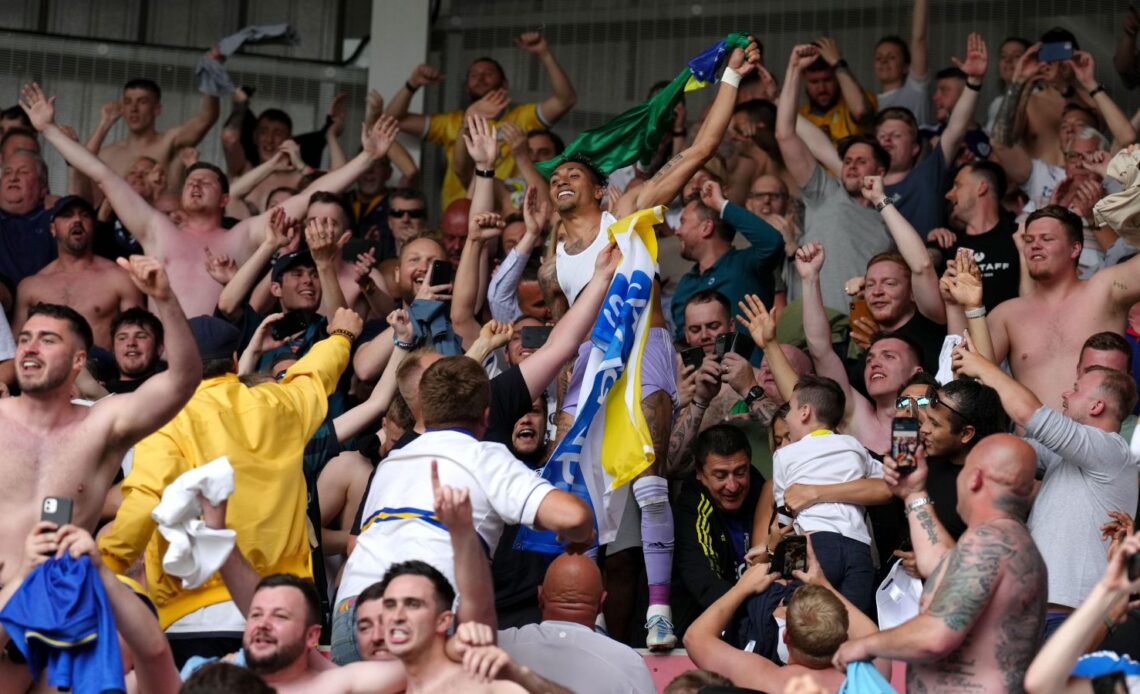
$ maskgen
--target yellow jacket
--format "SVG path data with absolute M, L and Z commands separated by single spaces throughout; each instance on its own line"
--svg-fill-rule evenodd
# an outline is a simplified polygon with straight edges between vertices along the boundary
M 327 401 L 349 359 L 350 343 L 345 337 L 335 335 L 316 344 L 287 373 L 281 383 L 267 383 L 250 388 L 242 384 L 234 373 L 202 381 L 193 397 L 175 418 L 136 446 L 132 470 L 122 484 L 123 499 L 111 532 L 98 543 L 104 560 L 115 573 L 123 574 L 145 549 L 148 590 L 157 607 L 163 629 L 196 609 L 232 599 L 218 574 L 196 590 L 183 590 L 181 580 L 163 573 L 162 560 L 168 546 L 150 515 L 166 486 L 182 474 L 225 454 L 235 470 L 235 490 L 228 503 L 226 525 L 236 531 L 238 547 L 261 576 L 282 572 L 311 577 L 311 567 L 302 458 L 305 445 L 327 415 Z

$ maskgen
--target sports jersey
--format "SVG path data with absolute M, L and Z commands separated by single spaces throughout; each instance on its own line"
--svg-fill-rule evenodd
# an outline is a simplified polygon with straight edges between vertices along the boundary
M 432 460 L 436 460 L 441 484 L 469 490 L 474 528 L 487 547 L 489 554 L 493 554 L 506 525 L 533 525 L 540 505 L 553 486 L 515 457 L 500 443 L 480 442 L 464 430 L 430 430 L 380 462 L 366 493 L 362 513 L 361 532 L 345 566 L 336 603 L 355 596 L 380 579 L 392 564 L 415 559 L 425 561 L 439 570 L 454 584 L 454 561 L 449 534 L 434 512 L 434 497 L 430 477 Z

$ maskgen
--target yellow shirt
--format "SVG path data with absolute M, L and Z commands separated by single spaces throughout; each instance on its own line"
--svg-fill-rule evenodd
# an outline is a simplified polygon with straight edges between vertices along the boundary
M 877 100 L 871 92 L 863 91 L 864 97 L 869 107 L 869 112 L 864 121 L 856 121 L 853 117 L 845 100 L 841 97 L 831 109 L 824 113 L 820 114 L 813 112 L 809 103 L 801 105 L 799 113 L 830 136 L 833 143 L 837 144 L 846 137 L 871 133 L 870 125 L 873 120 L 873 115 L 878 109 Z
M 327 415 L 328 399 L 349 359 L 350 343 L 343 336 L 335 336 L 315 344 L 306 355 L 289 369 L 281 383 L 265 383 L 249 389 L 233 373 L 205 380 L 176 418 L 136 445 L 133 468 L 122 484 L 123 500 L 110 533 L 98 542 L 104 560 L 113 571 L 122 575 L 146 549 L 146 571 L 149 594 L 157 607 L 163 629 L 196 609 L 232 599 L 218 574 L 196 590 L 184 590 L 180 579 L 164 574 L 161 562 L 168 545 L 150 515 L 166 487 L 183 473 L 225 455 L 235 471 L 235 491 L 228 501 L 226 526 L 236 531 L 238 547 L 261 576 L 281 572 L 312 577 L 306 509 L 307 492 L 302 466 L 303 448 Z
M 465 111 L 458 110 L 451 112 L 431 115 L 426 139 L 446 148 L 448 163 L 442 190 L 442 204 L 444 210 L 455 200 L 466 196 L 466 188 L 452 167 L 453 147 L 463 128 Z M 503 122 L 512 122 L 518 125 L 525 131 L 548 128 L 539 118 L 536 103 L 529 103 L 511 107 L 501 119 L 490 121 L 496 125 Z M 516 163 L 505 140 L 500 139 L 500 156 L 495 169 L 497 178 L 502 180 L 518 175 Z

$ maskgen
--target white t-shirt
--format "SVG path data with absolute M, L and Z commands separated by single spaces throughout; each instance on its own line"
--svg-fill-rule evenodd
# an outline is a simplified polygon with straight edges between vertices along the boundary
M 554 487 L 523 463 L 514 458 L 503 444 L 478 441 L 467 433 L 454 430 L 428 431 L 411 443 L 393 452 L 379 464 L 365 497 L 360 533 L 354 550 L 346 563 L 336 602 L 356 596 L 370 585 L 380 580 L 391 565 L 413 559 L 425 561 L 439 570 L 454 584 L 454 559 L 448 532 L 434 516 L 434 499 L 431 481 L 431 461 L 436 459 L 441 484 L 469 490 L 474 527 L 492 556 L 506 524 L 533 526 L 540 503 Z
M 1058 184 L 1066 178 L 1066 173 L 1064 167 L 1051 164 L 1039 159 L 1032 159 L 1031 164 L 1031 171 L 1028 178 L 1021 187 L 1028 197 L 1028 202 L 1035 205 L 1034 209 L 1039 209 L 1048 205 L 1051 197 Z
M 784 491 L 793 484 L 821 485 L 842 483 L 868 478 L 882 479 L 882 465 L 870 457 L 867 451 L 854 437 L 840 434 L 812 434 L 775 452 L 773 456 L 773 494 L 778 506 L 783 506 Z M 794 526 L 797 533 L 834 532 L 869 545 L 871 538 L 862 507 L 845 503 L 819 503 L 802 510 L 795 517 Z
M 15 358 L 15 342 L 8 322 L 3 312 L 0 312 L 0 362 Z
M 901 87 L 877 95 L 878 110 L 881 111 L 887 108 L 902 107 L 909 109 L 920 126 L 930 124 L 928 91 L 931 78 L 927 77 L 919 79 L 909 74 Z
M 597 255 L 609 245 L 607 230 L 618 220 L 608 211 L 603 211 L 597 236 L 586 249 L 576 254 L 566 254 L 564 242 L 558 243 L 556 249 L 556 262 L 557 278 L 561 289 L 571 306 L 575 302 L 578 295 L 593 277 Z
M 580 624 L 569 622 L 549 620 L 539 623 L 499 631 L 498 644 L 517 662 L 526 666 L 539 675 L 576 692 L 592 692 L 598 694 L 655 694 L 657 690 L 644 659 L 631 648 Z

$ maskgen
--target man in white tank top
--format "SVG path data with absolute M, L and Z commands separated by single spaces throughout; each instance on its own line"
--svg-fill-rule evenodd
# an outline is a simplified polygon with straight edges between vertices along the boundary
M 541 266 L 539 278 L 545 298 L 557 320 L 592 276 L 596 256 L 609 244 L 607 230 L 612 223 L 637 211 L 670 202 L 686 182 L 714 154 L 730 121 L 740 79 L 756 70 L 760 55 L 754 40 L 744 50 L 733 49 L 714 101 L 692 145 L 668 161 L 650 180 L 626 193 L 611 211 L 603 211 L 600 204 L 605 192 L 606 177 L 589 159 L 572 155 L 564 159 L 551 176 L 550 194 L 565 229 L 565 240 L 558 245 L 556 262 Z M 660 303 L 660 284 L 656 284 L 651 315 L 651 328 L 642 363 L 642 410 L 649 425 L 656 455 L 632 485 L 633 496 L 641 510 L 641 540 L 649 586 L 650 605 L 647 614 L 647 646 L 654 650 L 670 650 L 675 644 L 668 598 L 672 568 L 673 522 L 666 480 L 658 473 L 666 458 L 676 392 L 673 348 Z M 589 352 L 588 343 L 582 347 L 557 426 L 560 437 L 569 429 L 576 411 L 585 359 Z M 616 564 L 621 553 L 612 553 L 606 560 Z M 606 587 L 613 595 L 615 586 L 611 584 Z

